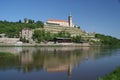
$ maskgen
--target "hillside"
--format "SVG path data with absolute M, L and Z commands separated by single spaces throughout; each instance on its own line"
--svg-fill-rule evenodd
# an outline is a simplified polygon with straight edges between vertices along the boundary
M 100 43 L 101 45 L 114 46 L 120 46 L 120 39 L 118 39 L 114 37 L 106 35 L 101 34 L 97 34 L 96 33 L 95 38 L 100 39 Z
M 70 33 L 72 35 L 70 36 L 74 36 L 81 35 L 83 37 L 93 37 L 95 36 L 91 34 L 91 35 L 84 31 L 80 29 L 71 27 L 66 27 L 60 26 L 48 25 L 44 25 L 45 32 L 46 31 L 53 33 L 57 33 L 61 31 L 64 31 L 65 29 L 65 31 Z

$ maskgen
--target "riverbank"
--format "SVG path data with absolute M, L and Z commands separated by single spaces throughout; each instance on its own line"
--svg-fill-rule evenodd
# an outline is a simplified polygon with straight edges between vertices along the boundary
M 36 43 L 32 44 L 26 43 L 22 43 L 24 44 L 0 44 L 0 47 L 88 47 L 92 46 L 88 43 L 55 43 L 57 44 L 51 43 L 44 43 L 38 44 Z
M 98 79 L 99 80 L 120 80 L 120 67 L 119 67 L 115 69 L 116 70 L 111 73 L 110 74 Z

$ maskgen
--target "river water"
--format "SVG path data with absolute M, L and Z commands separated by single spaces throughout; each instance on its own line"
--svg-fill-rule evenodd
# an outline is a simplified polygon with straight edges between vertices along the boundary
M 0 57 L 0 80 L 97 80 L 97 78 L 105 75 L 108 74 L 113 71 L 116 67 L 120 66 L 120 49 L 118 48 L 106 48 L 92 47 L 94 48 L 86 47 L 0 47 L 0 52 L 9 52 L 13 54 L 14 54 L 14 56 Z

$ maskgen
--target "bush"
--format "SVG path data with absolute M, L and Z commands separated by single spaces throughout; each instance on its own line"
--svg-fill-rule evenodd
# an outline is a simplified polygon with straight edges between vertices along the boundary
M 79 36 L 72 37 L 72 42 L 79 43 L 81 42 L 81 35 L 77 35 Z

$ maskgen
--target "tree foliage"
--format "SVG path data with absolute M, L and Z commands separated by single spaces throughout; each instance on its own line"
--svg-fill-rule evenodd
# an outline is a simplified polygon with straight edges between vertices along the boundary
M 82 38 L 81 39 L 81 35 L 77 35 L 77 36 L 72 37 L 72 42 L 79 43 L 80 43 Z
M 39 43 L 40 42 L 42 42 L 47 41 L 52 39 L 52 34 L 49 32 L 45 32 L 45 30 L 35 30 L 33 36 L 33 40 L 34 40 Z
M 120 39 L 115 38 L 111 36 L 107 36 L 102 34 L 96 34 L 95 37 L 96 38 L 100 39 L 102 41 L 100 41 L 102 45 L 115 46 L 120 46 Z
M 68 38 L 72 37 L 70 36 L 72 35 L 68 32 L 64 30 L 59 32 L 58 31 L 57 37 Z
M 57 37 L 66 38 L 70 38 L 71 37 L 70 33 L 69 33 L 65 31 L 60 31 L 59 33 L 53 34 L 42 29 L 43 30 L 35 30 L 33 36 L 33 40 L 35 40 L 37 42 L 42 42 L 52 40 Z
M 33 29 L 38 28 L 42 28 L 43 26 L 43 22 L 39 21 L 35 22 L 34 24 L 32 23 L 22 23 L 22 21 L 20 20 L 17 22 L 12 22 L 4 21 L 0 21 L 0 34 L 3 33 L 5 33 L 7 37 L 13 38 L 14 37 L 19 37 L 19 34 L 23 28 L 32 28 Z M 33 20 L 32 19 L 32 21 L 33 21 Z

